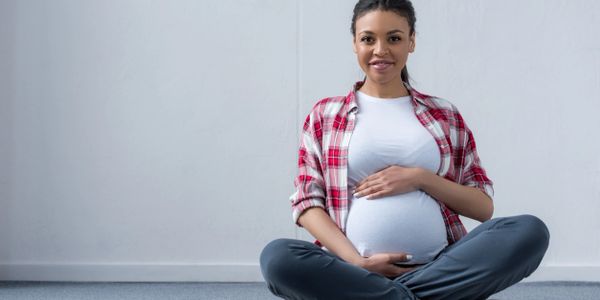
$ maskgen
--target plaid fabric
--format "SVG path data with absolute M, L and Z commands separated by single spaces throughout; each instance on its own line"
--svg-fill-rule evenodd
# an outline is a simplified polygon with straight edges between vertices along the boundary
M 348 146 L 353 129 L 358 108 L 355 93 L 364 82 L 357 82 L 347 96 L 329 97 L 317 102 L 305 120 L 299 146 L 298 173 L 294 181 L 295 191 L 290 197 L 293 219 L 297 226 L 303 227 L 297 222 L 302 212 L 308 208 L 318 206 L 324 208 L 345 235 L 347 217 L 349 212 L 350 202 L 347 180 L 347 164 Z M 492 181 L 488 178 L 478 156 L 473 135 L 455 106 L 446 100 L 422 94 L 405 84 L 410 93 L 417 118 L 433 136 L 439 147 L 441 155 L 441 162 L 437 175 L 466 186 L 476 187 L 492 198 L 494 193 Z M 449 245 L 457 241 L 467 233 L 458 215 L 443 203 L 438 201 L 446 227 L 448 243 Z M 318 240 L 314 243 L 321 246 Z

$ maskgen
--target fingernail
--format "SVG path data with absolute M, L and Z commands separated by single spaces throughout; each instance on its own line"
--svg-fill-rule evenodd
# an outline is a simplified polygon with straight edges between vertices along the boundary
M 413 256 L 411 255 L 406 255 L 406 259 L 408 260 L 412 260 Z

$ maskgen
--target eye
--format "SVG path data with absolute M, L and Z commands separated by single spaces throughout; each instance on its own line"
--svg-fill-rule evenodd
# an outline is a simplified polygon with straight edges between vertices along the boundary
M 368 36 L 363 36 L 360 40 L 360 41 L 365 43 L 369 43 L 373 41 L 372 37 Z
M 399 36 L 392 36 L 388 39 L 392 42 L 398 42 L 402 40 L 403 39 Z

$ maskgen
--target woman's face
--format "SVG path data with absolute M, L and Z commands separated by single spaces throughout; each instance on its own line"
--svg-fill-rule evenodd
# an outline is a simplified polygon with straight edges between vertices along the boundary
M 356 20 L 355 25 L 355 34 L 353 44 L 353 48 L 358 60 L 360 66 L 365 73 L 369 81 L 380 84 L 384 84 L 395 81 L 401 82 L 401 72 L 407 61 L 408 55 L 414 51 L 415 43 L 415 38 L 414 34 L 410 35 L 410 26 L 405 18 L 392 11 L 387 11 L 375 10 L 365 14 Z

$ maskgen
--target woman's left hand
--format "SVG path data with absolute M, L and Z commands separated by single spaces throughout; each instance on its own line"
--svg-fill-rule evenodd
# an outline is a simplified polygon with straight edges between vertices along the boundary
M 365 196 L 369 199 L 374 199 L 392 195 L 411 192 L 419 189 L 419 180 L 421 173 L 424 169 L 418 168 L 409 168 L 396 165 L 392 165 L 367 177 L 358 183 L 353 193 L 357 197 L 361 197 Z

